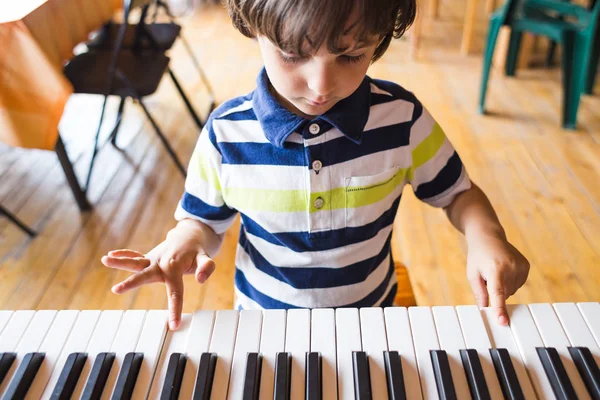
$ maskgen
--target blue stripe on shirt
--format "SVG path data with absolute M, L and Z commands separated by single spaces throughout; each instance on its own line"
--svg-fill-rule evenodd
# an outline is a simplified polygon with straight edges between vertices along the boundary
M 285 246 L 294 252 L 317 251 L 325 251 L 362 242 L 373 238 L 383 229 L 393 224 L 396 214 L 397 209 L 401 199 L 401 194 L 394 202 L 389 209 L 382 213 L 382 215 L 372 222 L 359 227 L 349 227 L 327 231 L 327 239 L 323 240 L 310 240 L 308 232 L 294 232 L 274 233 L 268 232 L 261 226 L 245 214 L 242 214 L 242 221 L 247 232 L 255 236 L 259 237 L 272 244 Z
M 246 278 L 244 273 L 240 270 L 236 268 L 235 279 L 235 284 L 238 290 L 246 296 L 252 299 L 263 308 L 268 309 L 292 309 L 300 307 L 276 300 L 256 289 Z M 363 298 L 356 302 L 350 304 L 338 306 L 332 308 L 338 308 L 349 307 L 356 308 L 373 306 L 385 293 L 395 270 L 393 261 L 390 256 L 390 266 L 385 277 L 375 290 Z M 397 284 L 394 284 L 386 297 L 382 301 L 381 306 L 389 306 L 393 305 L 393 301 L 397 290 Z
M 285 148 L 278 148 L 268 143 L 240 143 L 222 142 L 218 144 L 221 152 L 223 164 L 240 165 L 275 165 L 298 166 L 305 166 L 307 163 L 304 152 L 304 145 L 295 143 L 287 143 Z
M 415 193 L 419 199 L 424 200 L 431 198 L 443 193 L 454 185 L 460 177 L 462 171 L 463 165 L 458 155 L 455 151 L 454 153 L 442 169 L 433 180 L 419 185 Z
M 216 207 L 208 204 L 187 192 L 184 192 L 181 202 L 181 205 L 184 210 L 189 213 L 204 219 L 219 221 L 220 220 L 226 220 L 232 217 L 236 212 L 236 211 L 226 206 Z
M 249 256 L 256 268 L 262 272 L 297 289 L 324 288 L 329 288 L 354 284 L 365 281 L 368 276 L 380 265 L 389 254 L 390 250 L 391 233 L 378 254 L 373 257 L 339 268 L 335 268 L 313 267 L 309 268 L 297 267 L 288 267 L 284 265 L 278 266 L 273 265 L 261 254 L 256 249 L 248 239 L 243 229 L 240 232 L 239 244 Z
M 345 307 L 350 307 L 354 308 L 367 307 L 373 306 L 385 293 L 389 285 L 390 280 L 395 272 L 394 262 L 390 254 L 390 261 L 388 271 L 383 281 L 379 284 L 377 288 L 368 295 L 362 299 L 358 301 L 344 306 Z
M 410 131 L 410 121 L 392 125 L 364 132 L 362 142 L 359 146 L 344 136 L 321 144 L 309 146 L 309 150 L 313 159 L 319 159 L 323 162 L 323 166 L 333 165 L 376 153 L 409 145 Z

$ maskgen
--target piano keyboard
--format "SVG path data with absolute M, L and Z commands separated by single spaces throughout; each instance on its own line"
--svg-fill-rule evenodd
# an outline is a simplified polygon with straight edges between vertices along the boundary
M 0 311 L 0 393 L 3 399 L 174 399 L 215 400 L 450 399 L 600 399 L 600 303 L 557 303 L 509 306 L 510 328 L 498 325 L 492 311 L 474 306 L 434 307 L 290 310 L 200 311 L 183 316 L 181 328 L 174 333 L 166 330 L 167 312 L 162 310 L 96 311 Z

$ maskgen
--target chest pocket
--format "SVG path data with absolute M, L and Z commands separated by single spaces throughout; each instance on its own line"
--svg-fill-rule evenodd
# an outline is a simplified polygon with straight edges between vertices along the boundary
M 362 226 L 375 221 L 378 218 L 391 207 L 401 192 L 405 182 L 406 170 L 402 169 L 398 166 L 394 167 L 378 174 L 367 176 L 350 177 L 345 179 L 345 195 L 346 227 L 353 227 Z

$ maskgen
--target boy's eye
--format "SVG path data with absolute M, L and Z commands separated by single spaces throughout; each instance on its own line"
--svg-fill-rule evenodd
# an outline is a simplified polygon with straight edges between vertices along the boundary
M 296 55 L 287 55 L 283 53 L 279 53 L 281 57 L 282 60 L 286 63 L 293 64 L 297 64 L 305 60 L 307 58 Z
M 352 55 L 354 56 L 348 55 L 341 55 L 340 57 L 344 62 L 351 63 L 357 63 L 363 60 L 365 56 L 364 52 L 363 54 L 357 55 Z

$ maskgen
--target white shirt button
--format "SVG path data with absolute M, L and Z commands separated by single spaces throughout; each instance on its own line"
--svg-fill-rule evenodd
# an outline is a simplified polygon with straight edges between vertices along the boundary
M 323 165 L 321 161 L 319 160 L 315 160 L 314 162 L 313 160 L 312 167 L 314 171 L 319 172 L 321 169 Z
M 315 208 L 320 209 L 322 208 L 324 204 L 324 200 L 320 197 L 319 197 L 315 200 L 314 204 Z
M 320 126 L 318 124 L 314 123 L 309 126 L 309 132 L 314 135 L 318 134 L 320 131 Z

